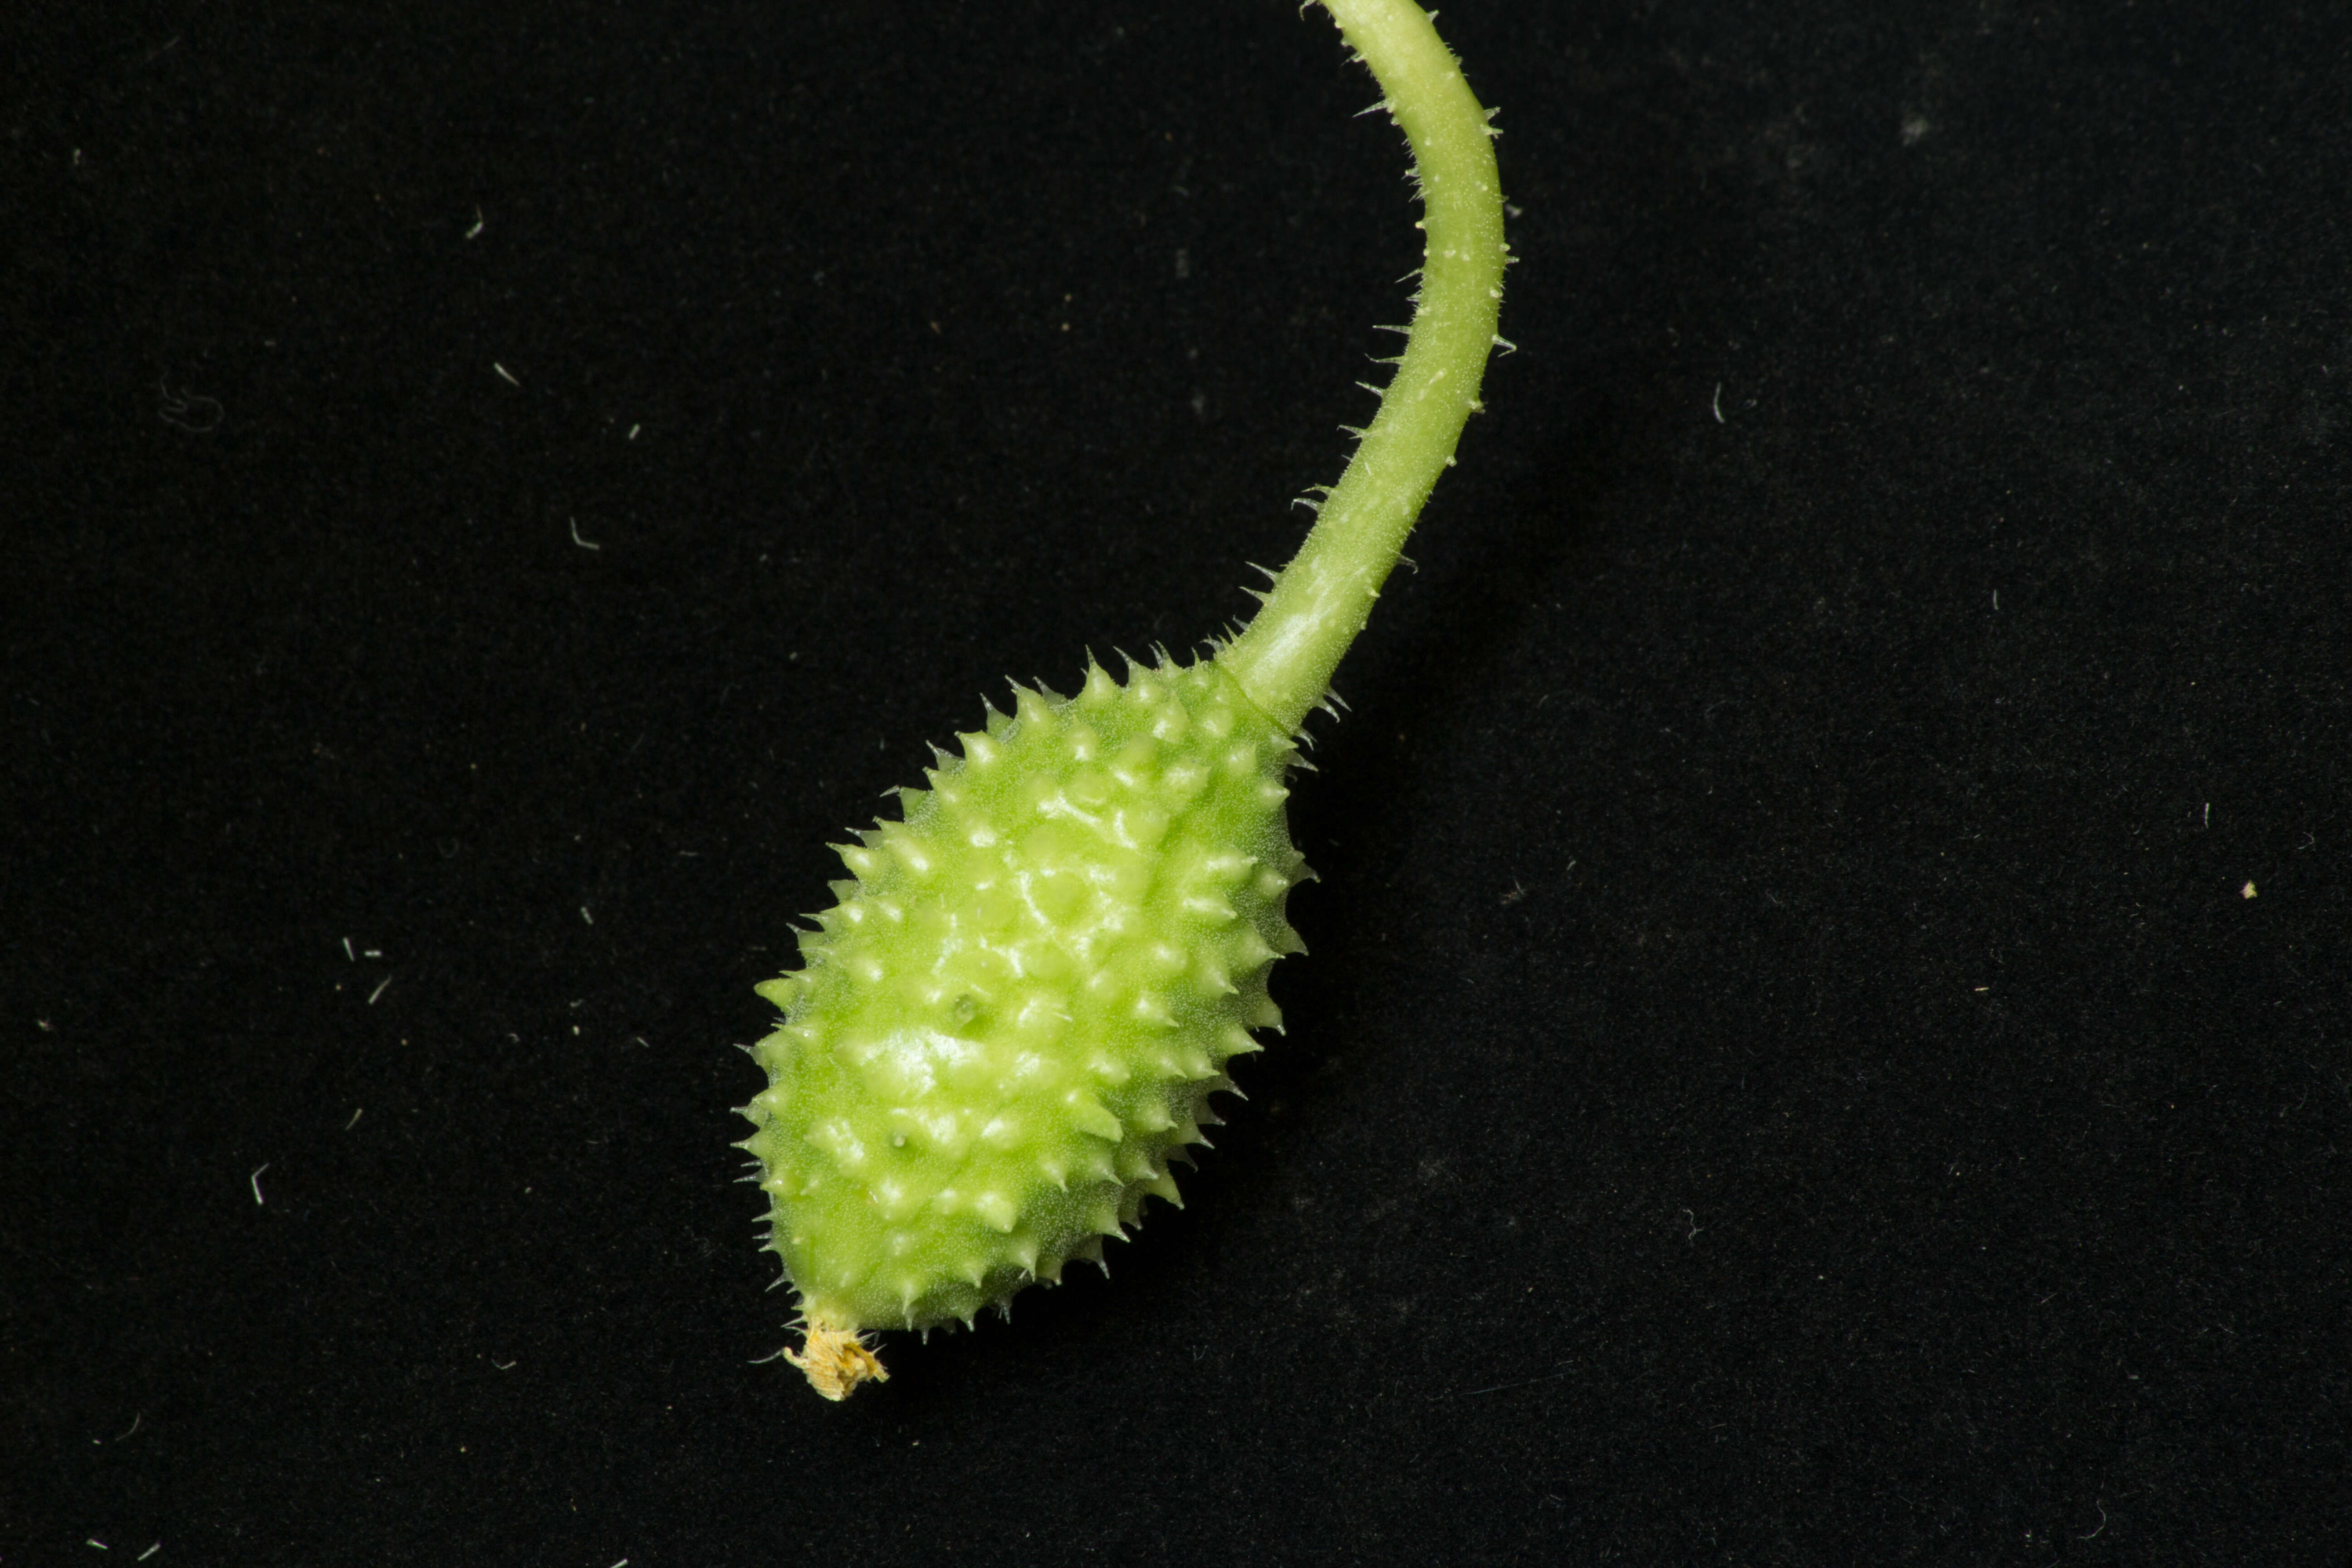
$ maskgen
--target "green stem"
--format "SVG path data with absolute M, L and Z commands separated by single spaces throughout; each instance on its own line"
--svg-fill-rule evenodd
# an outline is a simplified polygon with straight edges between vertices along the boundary
M 1426 247 L 1417 306 L 1403 354 L 1381 405 L 1299 552 L 1265 596 L 1262 611 L 1218 658 L 1244 690 L 1276 722 L 1293 729 L 1324 696 L 1333 671 L 1364 624 L 1440 471 L 1450 464 L 1467 415 L 1478 407 L 1478 389 L 1495 334 L 1506 256 L 1499 188 L 1486 117 L 1426 15 L 1409 0 L 1320 0 L 1385 91 L 1385 106 L 1407 133 L 1423 200 Z

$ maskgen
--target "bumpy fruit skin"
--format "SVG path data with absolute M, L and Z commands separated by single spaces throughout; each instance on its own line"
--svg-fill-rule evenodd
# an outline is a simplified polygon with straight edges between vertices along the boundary
M 1029 1281 L 1055 1281 L 1074 1256 L 1100 1261 L 1101 1240 L 1136 1221 L 1147 1194 L 1178 1201 L 1167 1161 L 1195 1142 L 1229 1058 L 1258 1048 L 1247 1031 L 1279 1024 L 1265 982 L 1274 958 L 1300 947 L 1283 913 L 1288 889 L 1306 873 L 1284 822 L 1292 738 L 1255 708 L 1221 667 L 1134 668 L 1123 688 L 1097 666 L 1074 700 L 1016 688 L 1016 704 L 929 773 L 930 789 L 901 791 L 903 818 L 838 848 L 855 879 L 833 884 L 840 902 L 801 937 L 803 969 L 758 987 L 785 1018 L 753 1051 L 771 1082 L 742 1111 L 759 1129 L 747 1142 L 772 1201 L 771 1237 L 814 1329 L 930 1328 L 1007 1301 Z

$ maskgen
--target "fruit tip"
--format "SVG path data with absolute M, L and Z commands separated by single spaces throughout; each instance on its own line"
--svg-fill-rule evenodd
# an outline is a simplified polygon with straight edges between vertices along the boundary
M 864 1381 L 887 1382 L 888 1374 L 875 1353 L 856 1332 L 812 1321 L 806 1330 L 801 1352 L 786 1348 L 782 1353 L 785 1360 L 802 1370 L 815 1391 L 829 1401 L 841 1402 Z

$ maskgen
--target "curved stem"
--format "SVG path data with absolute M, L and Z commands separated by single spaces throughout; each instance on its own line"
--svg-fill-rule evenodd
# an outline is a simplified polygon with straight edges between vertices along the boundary
M 1377 414 L 1297 556 L 1277 578 L 1260 613 L 1218 657 L 1246 694 L 1284 728 L 1293 730 L 1323 696 L 1338 663 L 1363 625 L 1435 480 L 1452 458 L 1467 415 L 1479 406 L 1477 392 L 1495 334 L 1507 249 L 1488 120 L 1426 15 L 1410 0 L 1320 0 L 1382 87 L 1386 106 L 1411 142 L 1423 203 L 1426 247 L 1416 309 L 1403 355 Z

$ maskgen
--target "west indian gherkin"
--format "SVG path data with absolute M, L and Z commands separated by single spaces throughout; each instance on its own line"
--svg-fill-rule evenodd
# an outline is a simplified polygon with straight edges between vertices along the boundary
M 1249 1032 L 1279 1024 L 1265 982 L 1275 958 L 1299 950 L 1284 902 L 1305 871 L 1283 815 L 1298 724 L 1323 697 L 1477 401 L 1507 258 L 1487 119 L 1424 15 L 1408 0 L 1322 0 L 1379 82 L 1414 153 L 1428 243 L 1412 325 L 1381 406 L 1299 551 L 1245 630 L 1196 664 L 1129 667 L 1124 683 L 1093 666 L 1075 698 L 1026 689 L 900 798 L 901 816 L 838 847 L 852 876 L 801 943 L 803 969 L 758 987 L 784 1017 L 752 1050 L 771 1082 L 746 1108 L 760 1184 L 772 1198 L 771 1243 L 798 1294 L 806 1341 L 790 1358 L 829 1399 L 885 1374 L 866 1332 L 956 1324 L 1085 1258 L 1139 1219 L 1147 1197 L 1179 1201 L 1169 1163 L 1197 1143 L 1231 1058 L 1259 1048 Z

